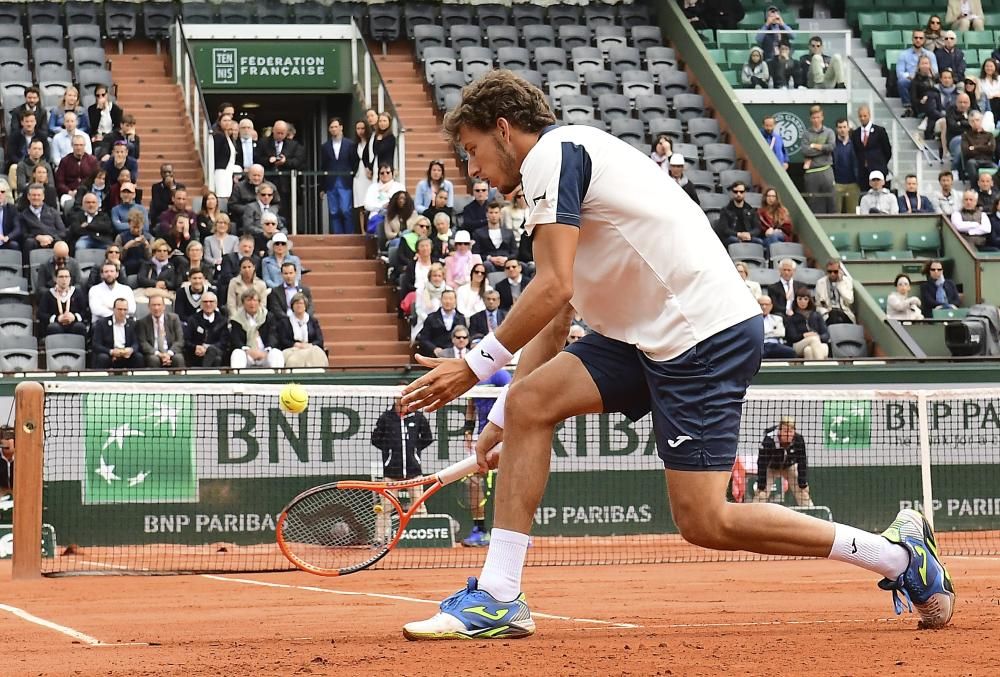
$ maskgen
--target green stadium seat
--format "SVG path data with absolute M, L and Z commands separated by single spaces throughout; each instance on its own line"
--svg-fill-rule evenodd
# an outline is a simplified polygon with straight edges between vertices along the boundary
M 715 48 L 713 49 L 707 49 L 709 59 L 717 64 L 721 67 L 725 64 L 726 58 L 726 50 L 722 49 Z
M 747 62 L 749 55 L 749 51 L 745 46 L 740 48 L 726 49 L 726 57 L 724 63 L 731 67 L 738 66 L 741 68 L 743 64 Z
M 957 308 L 953 309 L 932 309 L 932 319 L 959 319 L 964 318 L 968 315 L 969 309 L 967 308 Z
M 754 34 L 742 32 L 733 32 L 719 31 L 716 36 L 718 47 L 730 49 L 735 48 L 742 48 L 746 50 L 754 43 Z
M 905 49 L 907 46 L 901 30 L 876 30 L 871 33 L 872 47 L 875 52 L 876 59 L 881 63 L 885 63 L 885 55 L 887 50 L 892 49 Z
M 941 243 L 940 233 L 936 230 L 924 232 L 913 232 L 907 233 L 906 240 L 906 246 L 915 253 L 919 255 L 930 256 L 936 256 L 940 255 Z
M 896 49 L 892 49 L 886 50 L 880 63 L 890 71 L 894 71 L 896 62 L 897 62 L 899 55 L 903 50 L 898 48 Z M 968 53 L 966 53 L 967 57 Z
M 988 31 L 967 31 L 963 32 L 958 32 L 959 42 L 964 48 L 975 49 L 987 49 L 992 50 L 996 45 L 992 32 Z
M 870 44 L 872 30 L 881 30 L 888 25 L 886 12 L 878 12 L 862 12 L 857 15 L 857 23 L 861 34 L 862 40 L 865 44 Z
M 874 251 L 874 259 L 885 260 L 891 260 L 910 259 L 914 258 L 913 252 L 909 250 L 887 250 L 883 251 Z
M 842 252 L 854 249 L 851 234 L 841 231 L 828 233 L 829 239 L 836 250 Z
M 859 233 L 859 249 L 867 254 L 868 252 L 883 251 L 890 250 L 893 245 L 893 237 L 891 231 L 873 231 Z
M 992 12 L 987 9 L 984 4 L 984 22 L 985 26 L 991 27 L 995 27 L 1000 26 L 1000 12 Z M 994 31 L 994 35 L 997 33 Z
M 723 70 L 723 75 L 724 79 L 731 87 L 735 88 L 740 86 L 740 72 L 736 70 L 730 69 Z
M 865 256 L 861 251 L 846 250 L 839 252 L 841 260 L 846 261 L 857 261 L 864 260 Z
M 918 24 L 919 19 L 914 11 L 892 11 L 887 13 L 887 26 L 900 29 L 908 33 L 918 26 L 923 24 Z
M 883 295 L 876 295 L 876 299 L 879 305 L 883 312 L 885 312 L 887 307 L 887 296 Z

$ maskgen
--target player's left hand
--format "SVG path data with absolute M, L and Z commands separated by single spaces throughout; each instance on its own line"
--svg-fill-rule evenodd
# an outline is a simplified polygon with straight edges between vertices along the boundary
M 436 411 L 454 399 L 467 391 L 477 383 L 478 379 L 464 359 L 454 358 L 428 358 L 416 355 L 418 363 L 432 370 L 404 388 L 402 402 L 407 411 L 421 410 L 429 412 Z

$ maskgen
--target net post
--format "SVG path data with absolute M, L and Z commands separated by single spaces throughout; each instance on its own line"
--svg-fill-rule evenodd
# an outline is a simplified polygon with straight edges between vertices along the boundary
M 931 465 L 928 418 L 928 399 L 925 392 L 921 391 L 917 394 L 918 414 L 919 451 L 921 472 L 923 515 L 933 530 L 934 524 L 934 518 Z
M 43 439 L 44 388 L 41 383 L 27 381 L 19 384 L 15 390 L 15 409 L 16 413 L 15 436 L 16 470 L 14 481 L 14 506 L 13 523 L 14 549 L 12 567 L 12 577 L 16 580 L 38 578 L 41 574 L 42 490 L 43 482 Z

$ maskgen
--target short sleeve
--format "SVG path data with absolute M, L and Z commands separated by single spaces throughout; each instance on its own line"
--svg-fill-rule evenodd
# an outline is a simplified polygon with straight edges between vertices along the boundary
M 590 184 L 592 171 L 592 162 L 587 150 L 581 145 L 568 142 L 562 142 L 547 151 L 533 163 L 521 178 L 525 195 L 533 206 L 525 224 L 526 230 L 530 233 L 535 225 L 542 223 L 561 223 L 579 227 L 581 223 L 581 208 Z

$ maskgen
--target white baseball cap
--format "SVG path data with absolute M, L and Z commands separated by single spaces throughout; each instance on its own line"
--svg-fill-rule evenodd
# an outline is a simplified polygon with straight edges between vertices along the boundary
M 884 181 L 885 177 L 883 173 L 879 170 L 875 170 L 869 173 L 869 181 L 876 180 L 880 180 Z
M 685 159 L 683 155 L 679 153 L 675 153 L 670 156 L 669 162 L 669 166 L 685 166 Z

